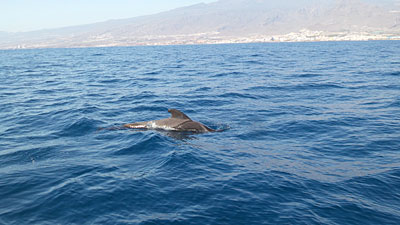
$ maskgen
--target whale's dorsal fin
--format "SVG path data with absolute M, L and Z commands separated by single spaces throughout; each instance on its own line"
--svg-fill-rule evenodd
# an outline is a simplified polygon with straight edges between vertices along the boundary
M 192 120 L 189 117 L 182 112 L 176 109 L 170 109 L 167 111 L 171 113 L 171 118 L 183 119 Z

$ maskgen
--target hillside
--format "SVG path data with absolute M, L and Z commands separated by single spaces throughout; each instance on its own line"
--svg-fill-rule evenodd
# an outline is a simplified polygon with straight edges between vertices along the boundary
M 359 0 L 296 0 L 281 0 L 277 1 L 259 0 L 221 0 L 213 3 L 193 5 L 157 14 L 127 19 L 115 20 L 80 26 L 21 33 L 0 33 L 0 48 L 34 48 L 112 46 L 175 44 L 222 43 L 272 41 L 289 41 L 328 40 L 353 39 L 383 39 L 398 38 L 400 31 L 400 20 L 399 5 L 393 4 L 378 5 Z

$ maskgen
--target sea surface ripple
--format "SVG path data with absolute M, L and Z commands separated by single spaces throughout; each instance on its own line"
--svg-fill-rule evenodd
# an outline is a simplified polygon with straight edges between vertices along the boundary
M 0 224 L 270 224 L 400 224 L 400 41 L 369 41 L 363 42 L 290 43 L 96 48 L 68 49 L 0 50 Z M 169 117 L 168 108 L 180 109 L 190 117 L 213 128 L 225 130 L 218 133 L 192 134 L 155 131 L 135 131 L 124 129 L 98 129 L 118 127 L 125 123 Z

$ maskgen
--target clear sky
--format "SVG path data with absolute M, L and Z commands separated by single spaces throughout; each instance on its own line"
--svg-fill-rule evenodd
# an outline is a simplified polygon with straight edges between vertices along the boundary
M 14 32 L 21 31 L 29 31 L 48 28 L 54 28 L 74 25 L 78 25 L 104 21 L 112 19 L 128 18 L 138 16 L 152 14 L 184 6 L 192 5 L 198 3 L 204 2 L 205 3 L 214 2 L 217 0 L 0 0 L 0 31 Z

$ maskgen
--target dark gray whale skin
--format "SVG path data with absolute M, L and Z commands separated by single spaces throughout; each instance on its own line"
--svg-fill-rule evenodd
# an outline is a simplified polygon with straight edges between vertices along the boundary
M 123 125 L 125 128 L 138 129 L 161 129 L 174 131 L 178 131 L 185 132 L 183 131 L 199 133 L 210 132 L 215 132 L 216 130 L 210 128 L 199 122 L 191 120 L 189 117 L 182 112 L 176 109 L 170 109 L 167 111 L 171 113 L 171 117 L 163 119 L 140 122 L 131 123 Z

